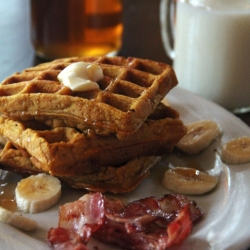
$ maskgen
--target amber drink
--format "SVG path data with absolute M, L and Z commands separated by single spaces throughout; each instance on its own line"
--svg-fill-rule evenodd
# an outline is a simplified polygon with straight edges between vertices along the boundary
M 121 40 L 123 27 L 122 20 L 122 0 L 30 0 L 31 6 L 31 25 L 32 41 L 37 54 L 39 56 L 46 59 L 53 59 L 62 57 L 79 56 L 92 56 L 103 55 L 114 51 L 118 51 L 121 45 Z

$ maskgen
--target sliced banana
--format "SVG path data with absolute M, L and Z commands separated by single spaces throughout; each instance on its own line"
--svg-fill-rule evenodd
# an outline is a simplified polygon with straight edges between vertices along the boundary
M 13 226 L 22 230 L 29 231 L 35 230 L 37 226 L 37 222 L 35 221 L 18 214 L 10 211 L 0 206 L 0 221 L 5 222 L 3 223 L 9 224 Z
M 250 137 L 246 136 L 244 136 L 242 137 L 236 138 L 226 143 L 222 146 L 221 155 L 221 157 L 222 161 L 228 164 L 238 164 L 245 163 L 250 161 Z
M 61 196 L 61 185 L 60 181 L 56 178 L 46 174 L 42 173 L 40 174 L 31 176 L 27 178 L 21 180 L 17 185 L 15 191 L 15 195 L 17 206 L 19 210 L 28 213 L 37 213 L 46 210 L 52 206 L 57 203 L 57 202 Z
M 180 140 L 176 146 L 182 151 L 188 154 L 197 154 L 208 147 L 214 139 L 215 140 L 222 132 L 222 130 L 219 125 L 215 122 L 211 120 L 201 120 L 188 124 L 187 127 L 188 130 L 186 135 Z
M 167 170 L 164 175 L 163 179 L 162 180 L 162 185 L 167 189 L 174 192 L 187 195 L 197 195 L 206 193 L 210 191 L 216 186 L 218 182 L 218 178 L 217 176 L 213 176 L 206 173 L 193 168 L 177 167 L 176 168 Z

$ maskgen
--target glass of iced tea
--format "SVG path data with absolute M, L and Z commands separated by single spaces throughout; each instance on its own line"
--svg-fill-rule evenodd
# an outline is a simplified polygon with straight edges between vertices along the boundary
M 123 26 L 122 19 L 122 0 L 30 0 L 31 8 L 31 27 L 32 41 L 37 55 L 42 58 L 50 60 L 56 58 L 76 56 L 95 56 L 104 55 L 109 53 L 118 51 L 120 49 L 121 45 Z

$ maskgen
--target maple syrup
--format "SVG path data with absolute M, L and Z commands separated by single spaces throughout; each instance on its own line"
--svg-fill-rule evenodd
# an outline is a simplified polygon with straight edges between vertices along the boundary
M 14 212 L 18 210 L 17 207 L 15 200 L 15 189 L 18 182 L 21 178 L 22 177 L 18 175 L 7 171 L 1 170 L 0 171 L 0 206 L 4 207 L 4 208 Z

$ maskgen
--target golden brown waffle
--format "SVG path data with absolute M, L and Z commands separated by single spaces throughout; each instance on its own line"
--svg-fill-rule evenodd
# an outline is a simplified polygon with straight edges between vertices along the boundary
M 147 177 L 153 167 L 160 161 L 161 157 L 156 157 L 153 156 L 149 157 L 143 157 L 137 158 L 127 162 L 120 166 L 112 167 L 114 166 L 102 167 L 101 165 L 97 173 L 83 175 L 73 176 L 56 176 L 61 180 L 71 187 L 79 189 L 85 189 L 91 191 L 103 192 L 122 193 L 128 192 L 136 188 L 143 179 Z M 22 152 L 16 148 L 14 146 L 11 142 L 7 142 L 4 148 L 0 153 L 0 163 L 1 169 L 14 172 L 21 174 L 36 174 L 44 172 L 34 166 L 28 157 L 23 156 Z
M 15 172 L 24 175 L 22 174 L 28 175 L 42 173 L 43 171 L 34 166 L 30 160 L 29 156 L 25 157 L 22 151 L 17 149 L 9 140 L 5 145 L 3 149 L 0 150 L 0 168 L 4 170 Z
M 80 132 L 73 128 L 67 127 L 60 127 L 52 129 L 40 130 L 34 130 L 34 124 L 26 124 L 4 117 L 0 117 L 0 134 L 6 138 L 22 152 L 24 156 L 29 157 L 34 165 L 41 170 L 57 176 L 72 176 L 95 173 L 99 171 L 100 166 L 116 166 L 140 156 L 159 155 L 170 153 L 172 149 L 183 136 L 186 132 L 186 128 L 178 118 L 178 113 L 171 108 L 161 104 L 156 110 L 143 124 L 134 134 L 130 135 L 124 140 L 119 140 L 115 135 L 105 136 L 97 135 L 94 131 L 89 129 L 86 133 Z
M 70 186 L 74 188 L 81 189 L 85 189 L 90 191 L 101 192 L 124 193 L 130 192 L 138 186 L 142 180 L 146 178 L 150 174 L 150 170 L 160 162 L 161 158 L 160 156 L 147 156 L 133 159 L 117 167 L 110 166 L 108 167 L 100 167 L 99 171 L 94 174 L 65 177 L 57 177 Z
M 36 119 L 45 122 L 50 125 L 73 127 L 83 131 L 87 128 L 93 129 L 99 134 L 104 134 L 117 133 L 121 138 L 125 135 L 134 133 L 154 110 L 166 94 L 177 84 L 177 80 L 174 71 L 169 65 L 144 59 L 115 57 L 93 57 L 89 58 L 77 58 L 61 59 L 39 65 L 25 70 L 21 73 L 17 73 L 3 81 L 0 87 L 0 113 L 12 118 L 19 120 L 29 120 Z M 95 62 L 99 64 L 103 70 L 104 74 L 104 78 L 98 82 L 100 90 L 80 92 L 73 92 L 58 81 L 57 76 L 65 67 L 74 62 L 78 61 Z

